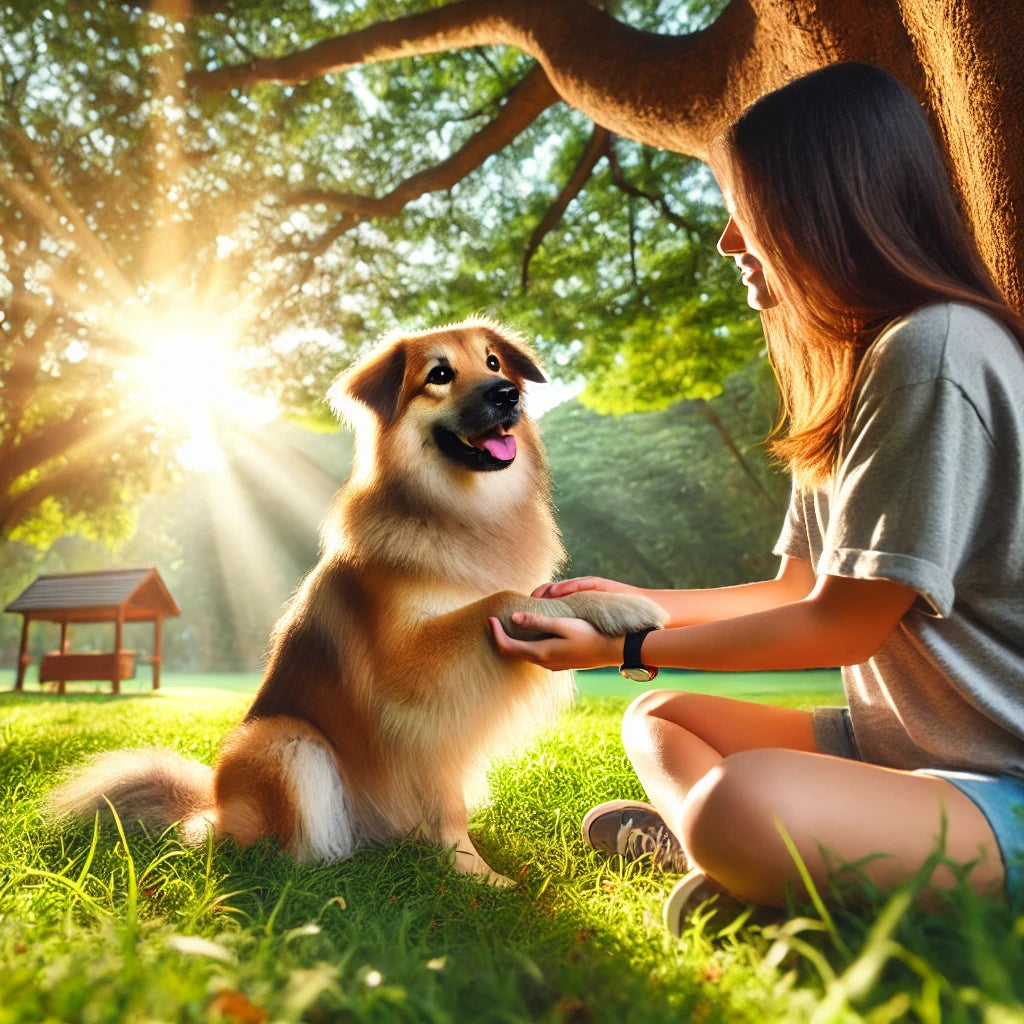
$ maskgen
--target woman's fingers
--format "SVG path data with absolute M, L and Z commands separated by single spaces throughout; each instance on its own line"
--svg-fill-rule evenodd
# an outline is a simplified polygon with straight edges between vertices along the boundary
M 556 598 L 563 597 L 586 590 L 609 590 L 613 588 L 608 585 L 612 582 L 595 577 L 590 576 L 546 583 L 535 589 L 531 596 L 538 598 Z
M 534 640 L 518 640 L 508 635 L 497 618 L 490 616 L 489 621 L 497 647 L 505 654 L 523 658 L 554 671 L 566 669 L 598 667 L 617 663 L 621 639 L 604 637 L 589 623 L 579 619 L 537 615 L 518 611 L 512 618 L 517 627 L 548 636 Z

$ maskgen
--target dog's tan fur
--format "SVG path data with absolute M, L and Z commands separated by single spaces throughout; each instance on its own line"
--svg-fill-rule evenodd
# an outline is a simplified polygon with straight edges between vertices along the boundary
M 204 842 L 208 828 L 243 845 L 274 835 L 282 847 L 303 861 L 347 858 L 361 843 L 382 842 L 413 833 L 455 850 L 458 869 L 498 880 L 476 851 L 466 831 L 467 794 L 478 797 L 488 754 L 524 737 L 572 700 L 572 679 L 497 652 L 486 619 L 496 615 L 512 630 L 510 615 L 520 609 L 584 617 L 611 636 L 662 622 L 661 609 L 644 599 L 595 593 L 542 602 L 525 596 L 556 573 L 564 555 L 553 516 L 548 475 L 536 427 L 515 405 L 515 421 L 492 431 L 515 438 L 515 459 L 478 472 L 444 454 L 436 437 L 439 424 L 458 437 L 466 420 L 493 412 L 493 387 L 508 404 L 527 380 L 544 380 L 525 341 L 491 321 L 474 320 L 413 335 L 390 337 L 334 387 L 331 399 L 356 430 L 356 454 L 351 478 L 336 498 L 323 530 L 323 554 L 275 628 L 263 683 L 244 721 L 225 739 L 213 771 L 165 751 L 120 751 L 102 756 L 51 794 L 51 810 L 91 817 L 107 796 L 123 818 L 161 828 L 179 820 L 185 841 Z M 433 384 L 439 366 L 454 379 Z M 507 455 L 507 437 L 494 450 Z

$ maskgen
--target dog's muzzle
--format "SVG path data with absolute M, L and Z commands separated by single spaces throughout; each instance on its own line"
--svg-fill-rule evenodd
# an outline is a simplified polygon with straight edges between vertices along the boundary
M 438 448 L 447 458 L 472 471 L 489 471 L 507 468 L 514 461 L 517 451 L 516 439 L 510 431 L 521 419 L 520 390 L 514 383 L 505 379 L 487 382 L 472 391 L 460 409 L 455 423 L 435 426 L 433 433 Z

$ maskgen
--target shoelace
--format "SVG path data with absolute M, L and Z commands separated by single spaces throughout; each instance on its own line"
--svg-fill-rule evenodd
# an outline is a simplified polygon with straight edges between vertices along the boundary
M 689 864 L 683 851 L 677 840 L 664 824 L 634 827 L 630 817 L 621 823 L 617 838 L 617 847 L 628 862 L 632 862 L 646 855 L 650 855 L 652 864 L 664 871 L 684 873 L 689 870 Z

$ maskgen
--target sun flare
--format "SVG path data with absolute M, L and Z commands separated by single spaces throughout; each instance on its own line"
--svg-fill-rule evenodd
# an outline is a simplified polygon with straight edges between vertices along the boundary
M 243 368 L 230 321 L 198 312 L 145 321 L 132 330 L 138 353 L 131 363 L 130 374 L 139 399 L 156 415 L 184 437 L 177 447 L 178 459 L 186 469 L 201 471 L 219 468 L 225 462 L 224 434 L 232 429 L 251 430 L 270 422 L 278 412 L 272 398 L 249 393 L 241 384 Z

